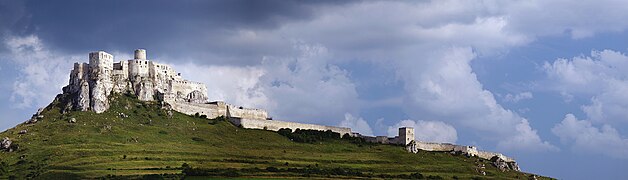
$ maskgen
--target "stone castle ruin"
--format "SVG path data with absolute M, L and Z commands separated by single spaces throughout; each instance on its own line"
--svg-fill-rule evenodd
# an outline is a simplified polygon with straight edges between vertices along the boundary
M 208 102 L 207 87 L 203 83 L 186 80 L 170 66 L 166 64 L 161 64 L 147 59 L 146 49 L 136 49 L 133 59 L 114 62 L 114 56 L 104 51 L 100 51 L 89 53 L 89 63 L 75 63 L 70 75 L 69 84 L 63 88 L 63 93 L 56 98 L 66 100 L 65 111 L 75 110 L 82 111 L 93 111 L 97 113 L 104 112 L 110 108 L 109 96 L 114 93 L 127 93 L 136 95 L 139 100 L 146 101 L 159 101 L 176 111 L 190 115 L 204 115 L 210 119 L 222 116 L 228 118 L 232 124 L 245 128 L 277 131 L 283 128 L 317 130 L 325 131 L 330 130 L 342 135 L 348 134 L 354 137 L 360 137 L 369 142 L 387 144 L 404 145 L 409 152 L 416 153 L 420 150 L 429 151 L 439 151 L 460 153 L 470 156 L 475 156 L 497 162 L 502 162 L 498 165 L 506 169 L 519 170 L 515 160 L 498 153 L 479 151 L 474 146 L 464 146 L 445 143 L 437 143 L 416 141 L 413 127 L 400 127 L 398 136 L 392 137 L 381 136 L 371 137 L 352 132 L 350 128 L 318 125 L 275 120 L 269 117 L 267 111 L 260 109 L 246 108 L 225 103 L 221 101 Z

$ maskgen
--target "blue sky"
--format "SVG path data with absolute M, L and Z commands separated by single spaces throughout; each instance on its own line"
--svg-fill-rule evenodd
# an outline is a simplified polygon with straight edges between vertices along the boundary
M 48 104 L 67 82 L 73 62 L 86 62 L 88 52 L 104 49 L 113 54 L 116 61 L 130 59 L 133 49 L 147 48 L 148 58 L 173 65 L 186 78 L 207 83 L 210 98 L 240 105 L 267 109 L 275 119 L 351 127 L 360 133 L 372 135 L 395 135 L 398 126 L 415 126 L 417 138 L 422 140 L 475 145 L 485 150 L 502 152 L 517 159 L 524 171 L 565 179 L 621 179 L 628 176 L 628 94 L 628 32 L 628 4 L 621 1 L 344 1 L 187 1 L 176 3 L 169 1 L 64 1 L 60 2 L 0 0 L 0 115 L 0 129 L 6 129 L 24 121 L 38 108 Z

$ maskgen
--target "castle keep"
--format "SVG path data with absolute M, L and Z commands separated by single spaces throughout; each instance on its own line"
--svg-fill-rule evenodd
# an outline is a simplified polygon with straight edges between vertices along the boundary
M 104 51 L 89 52 L 89 63 L 75 63 L 70 75 L 69 84 L 63 88 L 63 93 L 56 98 L 66 103 L 64 111 L 75 110 L 101 113 L 109 109 L 109 96 L 114 93 L 127 93 L 135 95 L 142 101 L 160 101 L 166 106 L 176 111 L 190 115 L 204 115 L 210 119 L 222 116 L 228 118 L 231 123 L 244 128 L 269 130 L 276 131 L 283 128 L 318 130 L 325 131 L 330 130 L 341 135 L 349 134 L 354 137 L 360 137 L 369 142 L 387 144 L 396 144 L 405 146 L 409 152 L 417 153 L 418 150 L 433 151 L 458 152 L 471 156 L 476 156 L 487 159 L 498 159 L 511 169 L 519 170 L 514 160 L 499 153 L 479 151 L 474 146 L 464 146 L 445 143 L 436 143 L 416 141 L 413 127 L 400 127 L 398 136 L 393 137 L 381 136 L 371 137 L 352 132 L 350 128 L 318 125 L 272 120 L 266 111 L 261 109 L 246 108 L 225 103 L 221 101 L 208 102 L 207 87 L 203 83 L 186 80 L 169 65 L 157 63 L 147 58 L 146 49 L 136 49 L 132 59 L 114 62 L 114 56 Z

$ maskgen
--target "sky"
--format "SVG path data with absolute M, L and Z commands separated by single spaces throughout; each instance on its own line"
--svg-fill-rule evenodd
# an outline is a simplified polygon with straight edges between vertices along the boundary
M 266 109 L 274 119 L 348 127 L 364 135 L 396 135 L 398 126 L 414 126 L 416 138 L 423 141 L 444 142 L 477 146 L 483 150 L 500 152 L 515 158 L 524 171 L 562 179 L 620 179 L 628 177 L 628 76 L 628 2 L 615 0 L 579 1 L 551 0 L 506 1 L 499 0 L 370 1 L 289 1 L 271 0 L 249 1 L 141 1 L 28 1 L 0 0 L 0 129 L 7 129 L 25 121 L 39 108 L 48 105 L 68 82 L 70 71 L 74 62 L 88 62 L 88 52 L 103 50 L 114 55 L 115 61 L 130 60 L 134 49 L 145 48 L 149 59 L 172 65 L 185 78 L 207 84 L 210 100 L 223 100 L 231 104 Z

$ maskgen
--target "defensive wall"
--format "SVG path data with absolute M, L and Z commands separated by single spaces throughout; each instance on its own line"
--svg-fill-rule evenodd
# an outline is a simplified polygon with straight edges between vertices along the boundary
M 235 125 L 240 126 L 244 128 L 255 129 L 262 129 L 266 130 L 277 131 L 283 128 L 290 128 L 293 132 L 297 129 L 310 130 L 314 130 L 325 131 L 330 130 L 333 132 L 340 133 L 342 137 L 345 133 L 346 134 L 352 135 L 350 128 L 337 127 L 331 126 L 326 126 L 320 125 L 299 123 L 273 120 L 246 119 L 238 118 L 230 118 L 229 121 Z
M 182 113 L 190 115 L 195 115 L 197 112 L 200 115 L 206 115 L 208 119 L 217 118 L 215 117 L 223 116 L 229 118 L 236 118 L 251 119 L 264 120 L 268 119 L 268 114 L 265 110 L 259 109 L 255 109 L 239 107 L 233 106 L 220 101 L 207 103 L 200 103 L 182 102 L 174 100 L 175 101 L 167 101 L 171 106 L 175 110 Z

